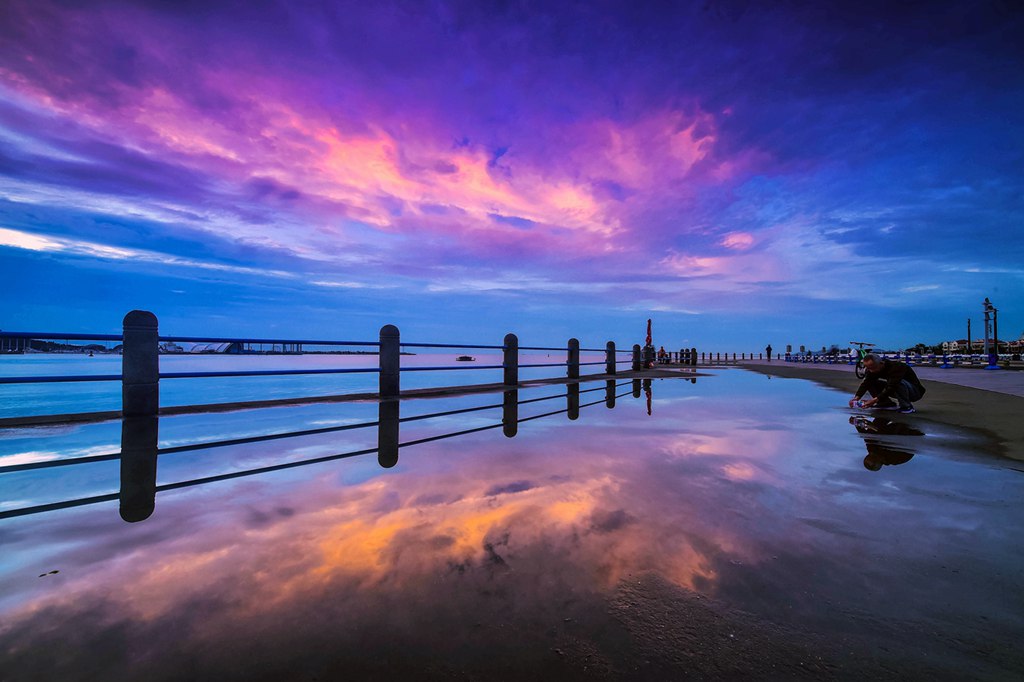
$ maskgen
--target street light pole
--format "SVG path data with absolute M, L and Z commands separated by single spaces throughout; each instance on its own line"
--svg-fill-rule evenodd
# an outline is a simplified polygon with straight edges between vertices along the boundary
M 985 351 L 988 357 L 988 366 L 984 369 L 995 370 L 999 369 L 998 362 L 998 350 L 997 331 L 992 335 L 995 342 L 994 348 L 989 345 L 990 333 L 990 323 L 994 324 L 997 311 L 991 302 L 987 296 L 983 301 L 985 330 Z

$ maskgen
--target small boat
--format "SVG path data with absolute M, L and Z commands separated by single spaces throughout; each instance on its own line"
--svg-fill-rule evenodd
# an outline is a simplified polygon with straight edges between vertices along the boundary
M 456 357 L 457 362 L 458 361 L 467 362 L 475 361 L 476 359 L 475 357 L 467 355 L 461 355 Z

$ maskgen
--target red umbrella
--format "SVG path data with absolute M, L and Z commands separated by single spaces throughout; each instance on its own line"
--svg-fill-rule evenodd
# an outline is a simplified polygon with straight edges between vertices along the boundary
M 652 342 L 652 338 L 651 319 L 648 319 L 647 322 L 646 345 L 651 347 Z

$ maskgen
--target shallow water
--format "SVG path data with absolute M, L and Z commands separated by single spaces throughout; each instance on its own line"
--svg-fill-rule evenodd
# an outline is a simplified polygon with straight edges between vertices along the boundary
M 6 679 L 322 679 L 340 676 L 462 678 L 551 676 L 665 678 L 695 670 L 710 678 L 786 669 L 821 676 L 925 674 L 998 679 L 1019 674 L 1024 536 L 1018 505 L 1024 491 L 1022 474 L 987 454 L 982 438 L 905 415 L 899 421 L 861 420 L 845 408 L 846 395 L 806 382 L 727 369 L 691 382 L 657 379 L 636 400 L 630 382 L 618 386 L 614 410 L 603 405 L 605 383 L 583 384 L 579 419 L 569 420 L 564 386 L 519 390 L 519 405 L 519 420 L 553 411 L 561 413 L 519 423 L 515 438 L 502 436 L 500 407 L 402 424 L 401 442 L 486 426 L 495 428 L 402 448 L 396 466 L 384 469 L 373 454 L 157 493 L 153 516 L 133 524 L 121 521 L 115 501 L 0 520 L 0 654 Z M 158 486 L 377 446 L 376 427 L 159 456 Z M 160 446 L 377 420 L 377 404 L 354 403 L 164 418 L 159 423 Z M 109 462 L 0 474 L 0 512 L 118 491 L 119 463 Z M 0 465 L 119 450 L 119 423 L 0 432 Z M 401 402 L 401 417 L 502 403 L 502 394 Z

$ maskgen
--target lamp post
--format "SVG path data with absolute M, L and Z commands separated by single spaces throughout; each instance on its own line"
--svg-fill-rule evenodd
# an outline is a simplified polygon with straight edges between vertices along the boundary
M 998 348 L 996 320 L 997 310 L 987 296 L 983 302 L 985 342 L 985 352 L 988 358 L 988 364 L 985 369 L 992 370 L 999 369 L 998 362 Z M 992 338 L 994 343 L 990 345 L 990 328 L 992 331 Z

